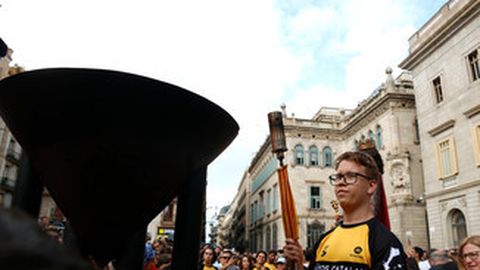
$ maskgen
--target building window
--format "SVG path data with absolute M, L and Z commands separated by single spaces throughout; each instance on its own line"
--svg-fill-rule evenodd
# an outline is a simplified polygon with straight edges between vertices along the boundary
M 377 149 L 379 150 L 381 149 L 383 145 L 381 144 L 383 144 L 382 139 L 382 129 L 380 125 L 377 125 L 376 130 L 376 139 L 375 141 Z
M 264 194 L 263 190 L 260 194 L 259 205 L 259 218 L 260 220 L 263 219 L 263 218 L 265 214 L 265 205 Z
M 275 222 L 272 226 L 272 248 L 273 250 L 277 250 L 278 249 L 277 238 L 277 226 Z
M 359 143 L 357 139 L 355 139 L 353 144 L 354 148 L 353 149 L 354 151 L 358 150 Z
M 266 249 L 267 251 L 271 250 L 271 229 L 269 225 L 266 230 Z
M 256 200 L 253 204 L 253 220 L 255 223 L 258 219 L 258 203 Z
M 164 212 L 163 221 L 168 222 L 173 222 L 174 211 L 174 207 L 175 205 L 172 201 L 164 210 Z
M 305 164 L 304 163 L 304 149 L 302 145 L 296 145 L 295 148 L 295 163 L 301 165 Z
M 479 79 L 480 77 L 480 68 L 478 55 L 478 51 L 476 50 L 474 51 L 468 55 L 468 61 L 470 73 L 471 75 L 472 81 L 475 81 Z
M 325 225 L 324 225 L 317 221 L 316 221 L 311 224 L 307 225 L 307 234 L 308 248 L 312 248 L 319 239 L 321 235 L 325 230 Z
M 257 238 L 258 243 L 257 246 L 257 248 L 258 246 L 257 251 L 262 250 L 263 250 L 263 235 L 261 231 L 258 231 Z
M 436 148 L 437 172 L 439 179 L 443 179 L 453 175 L 457 173 L 456 153 L 454 144 L 453 137 L 451 137 L 437 143 Z
M 250 250 L 253 250 L 251 251 L 255 250 L 256 240 L 256 236 L 255 232 L 250 232 L 250 240 L 249 247 L 250 245 Z
M 250 222 L 253 223 L 255 222 L 254 209 L 254 204 L 251 204 L 250 211 Z
M 434 92 L 436 101 L 436 103 L 439 103 L 443 101 L 444 99 L 442 88 L 441 81 L 440 77 L 436 77 L 433 81 Z
M 458 209 L 454 209 L 451 213 L 451 229 L 452 234 L 453 246 L 458 246 L 461 242 L 467 235 L 466 223 L 464 214 L 459 210 Z
M 316 186 L 312 186 L 310 187 L 309 198 L 310 198 L 309 201 L 310 201 L 309 205 L 311 209 L 320 209 L 321 207 L 321 191 L 320 187 Z
M 271 208 L 271 191 L 270 188 L 267 192 L 267 200 L 266 202 L 267 214 L 270 214 L 272 209 Z
M 372 130 L 369 130 L 368 134 L 368 138 L 373 141 L 375 141 L 375 139 L 374 134 Z
M 309 151 L 309 159 L 310 165 L 314 166 L 318 166 L 319 165 L 318 156 L 318 149 L 317 147 L 313 145 L 314 146 L 310 146 Z
M 278 187 L 276 184 L 273 188 L 273 198 L 272 207 L 273 211 L 277 210 L 278 208 L 277 197 L 278 199 Z
M 331 148 L 327 146 L 323 150 L 323 163 L 324 167 L 331 167 L 332 165 L 332 152 Z
M 415 137 L 414 142 L 416 143 L 420 143 L 420 134 L 418 120 L 419 119 L 415 118 L 414 125 L 415 133 Z
M 480 125 L 479 125 L 475 127 L 473 132 L 474 138 L 474 151 L 476 163 L 477 166 L 480 166 Z

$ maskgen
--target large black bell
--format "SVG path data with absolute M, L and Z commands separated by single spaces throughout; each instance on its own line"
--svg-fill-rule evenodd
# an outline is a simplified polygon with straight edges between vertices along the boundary
M 200 96 L 171 84 L 131 74 L 106 70 L 61 68 L 38 70 L 17 74 L 0 81 L 0 114 L 27 154 L 34 180 L 41 179 L 58 205 L 70 222 L 83 255 L 91 256 L 100 264 L 125 256 L 133 236 L 144 231 L 148 222 L 166 206 L 172 199 L 190 187 L 190 192 L 203 194 L 198 200 L 204 198 L 204 170 L 231 142 L 238 132 L 238 126 L 232 117 L 220 107 Z M 197 209 L 204 201 L 190 201 L 179 209 L 185 217 L 189 215 L 186 211 Z M 202 181 L 203 190 L 195 185 L 194 181 Z M 183 194 L 187 201 L 191 194 Z M 182 218 L 176 222 L 189 222 Z M 188 204 L 196 204 L 190 210 Z

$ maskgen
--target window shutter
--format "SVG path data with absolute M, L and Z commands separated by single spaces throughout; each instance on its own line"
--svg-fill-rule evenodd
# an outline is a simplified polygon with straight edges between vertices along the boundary
M 449 138 L 449 139 L 451 146 L 450 150 L 451 154 L 451 167 L 452 169 L 451 174 L 454 175 L 458 173 L 458 165 L 457 161 L 456 148 L 455 144 L 454 139 L 453 137 Z
M 435 146 L 435 158 L 437 165 L 437 175 L 439 180 L 441 180 L 443 177 L 443 168 L 440 157 L 440 148 L 439 144 L 441 143 L 437 143 L 433 146 Z
M 475 159 L 477 167 L 478 166 L 480 166 L 480 125 L 479 125 L 475 127 L 474 126 L 473 132 L 474 150 Z

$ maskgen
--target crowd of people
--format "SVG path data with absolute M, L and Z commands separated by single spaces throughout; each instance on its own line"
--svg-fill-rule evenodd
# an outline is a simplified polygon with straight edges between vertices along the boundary
M 374 198 L 381 198 L 378 193 L 382 184 L 383 163 L 379 154 L 374 148 L 368 147 L 363 150 L 343 153 L 337 159 L 335 165 L 336 173 L 329 177 L 330 183 L 334 186 L 334 190 L 337 200 L 343 211 L 341 219 L 336 226 L 321 236 L 315 245 L 311 256 L 305 256 L 305 250 L 297 239 L 287 239 L 281 256 L 267 254 L 261 251 L 251 255 L 243 255 L 233 254 L 230 250 L 225 250 L 220 253 L 209 246 L 202 248 L 200 270 L 236 270 L 241 269 L 270 270 L 287 266 L 287 269 L 332 270 L 359 270 L 374 269 L 397 270 L 480 270 L 480 236 L 471 236 L 464 240 L 457 250 L 431 250 L 429 258 L 424 250 L 418 247 L 405 249 L 395 234 L 390 231 L 387 216 L 380 218 Z M 218 263 L 214 264 L 219 257 Z
M 151 236 L 147 234 L 146 239 L 144 258 L 144 270 L 171 270 L 172 256 L 173 244 L 170 240 L 163 238 L 157 239 L 151 242 Z
M 234 250 L 228 249 L 223 249 L 219 246 L 214 247 L 210 245 L 206 245 L 201 248 L 200 255 L 199 269 L 202 270 L 282 270 L 287 269 L 287 262 L 285 257 L 281 253 L 279 254 L 276 250 L 272 250 L 267 253 L 266 251 L 259 251 L 255 253 L 239 253 Z
M 410 270 L 480 270 L 480 235 L 467 237 L 458 248 L 446 249 L 432 249 L 428 251 L 418 246 L 410 247 L 406 250 L 406 263 L 403 269 Z M 293 264 L 288 264 L 282 250 L 272 250 L 268 252 L 262 251 L 254 253 L 239 253 L 231 249 L 223 249 L 219 246 L 205 245 L 201 248 L 200 255 L 199 270 L 280 270 L 293 269 Z M 296 270 L 309 269 L 318 269 L 310 266 L 308 257 L 312 258 L 316 254 L 310 254 L 304 250 L 305 263 L 299 269 L 297 266 Z M 390 269 L 381 264 L 381 267 L 373 267 L 369 269 Z

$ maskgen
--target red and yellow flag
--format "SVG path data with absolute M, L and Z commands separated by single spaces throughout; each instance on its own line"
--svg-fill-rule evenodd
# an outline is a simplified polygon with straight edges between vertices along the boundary
M 281 168 L 277 169 L 279 180 L 280 192 L 282 212 L 282 217 L 284 228 L 286 238 L 298 239 L 298 222 L 297 217 L 294 200 L 288 178 L 287 166 L 283 165 Z

